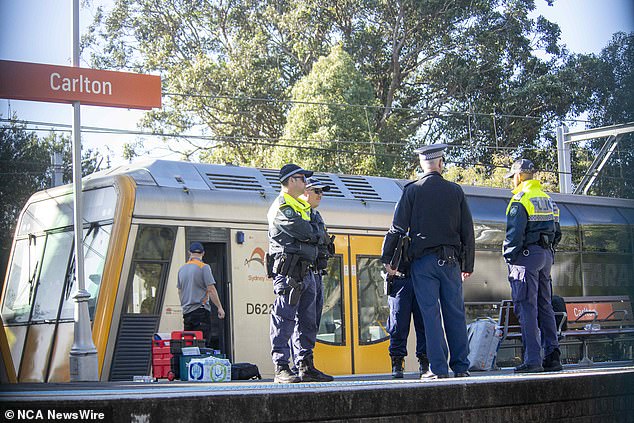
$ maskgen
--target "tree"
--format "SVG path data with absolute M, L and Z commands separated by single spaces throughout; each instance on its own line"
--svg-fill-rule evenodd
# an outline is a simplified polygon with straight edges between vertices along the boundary
M 275 168 L 289 162 L 297 162 L 310 169 L 343 173 L 361 173 L 366 172 L 379 173 L 375 155 L 361 153 L 372 149 L 366 145 L 374 143 L 378 139 L 372 131 L 373 107 L 369 110 L 361 105 L 373 106 L 374 96 L 371 86 L 355 68 L 350 56 L 338 45 L 333 48 L 330 54 L 317 60 L 309 74 L 298 81 L 293 88 L 292 95 L 293 105 L 290 109 L 284 130 L 283 138 L 268 156 L 271 160 L 265 165 Z M 342 105 L 352 104 L 357 106 L 342 107 Z
M 92 61 L 95 66 L 161 73 L 166 97 L 164 110 L 148 113 L 143 125 L 154 130 L 182 133 L 199 128 L 214 141 L 194 143 L 181 148 L 187 158 L 204 151 L 204 160 L 250 165 L 266 165 L 271 148 L 283 141 L 291 110 L 307 110 L 290 101 L 300 93 L 293 87 L 310 74 L 319 57 L 328 55 L 332 46 L 339 45 L 352 59 L 353 67 L 371 86 L 376 100 L 367 108 L 369 129 L 357 132 L 356 137 L 375 134 L 379 144 L 366 145 L 365 151 L 376 154 L 366 167 L 357 167 L 354 172 L 404 176 L 411 174 L 417 163 L 411 152 L 416 145 L 442 141 L 452 143 L 451 158 L 466 167 L 479 163 L 491 166 L 494 153 L 503 151 L 516 156 L 533 151 L 538 166 L 551 162 L 555 158 L 554 129 L 578 105 L 586 103 L 591 91 L 581 83 L 566 52 L 559 47 L 559 27 L 543 18 L 529 18 L 535 0 L 425 0 L 335 0 L 325 5 L 315 0 L 243 0 L 224 2 L 210 0 L 158 2 L 151 0 L 118 0 L 111 12 L 100 11 L 85 41 L 93 49 Z M 314 105 L 325 115 L 331 114 L 332 105 Z M 300 96 L 308 101 L 307 91 Z M 535 55 L 539 49 L 545 58 Z
M 594 87 L 592 99 L 588 109 L 590 121 L 590 127 L 597 127 L 634 122 L 634 33 L 626 34 L 622 32 L 614 34 L 609 44 L 601 52 L 598 58 L 594 57 L 588 58 L 593 61 L 586 66 L 586 71 L 594 83 L 590 86 Z M 591 190 L 593 194 L 634 198 L 634 134 L 630 133 L 624 136 L 620 141 L 616 152 L 607 163 L 596 183 Z M 606 141 L 606 138 L 591 142 L 590 151 L 596 153 Z M 587 164 L 591 163 L 594 155 L 590 153 L 589 157 L 585 156 Z M 580 154 L 579 160 L 585 158 Z M 576 175 L 582 176 L 582 171 Z

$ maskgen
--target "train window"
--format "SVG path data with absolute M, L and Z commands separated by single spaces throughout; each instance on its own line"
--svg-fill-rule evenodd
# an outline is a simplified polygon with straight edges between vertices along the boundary
M 137 238 L 134 256 L 134 260 L 169 260 L 171 255 L 174 238 L 174 230 L 166 227 L 155 227 L 148 226 L 140 228 Z
M 580 234 L 578 230 L 577 221 L 568 208 L 570 206 L 558 203 L 560 214 L 560 223 L 562 234 L 562 238 L 557 247 L 557 251 L 563 251 L 576 252 L 580 251 Z
M 481 221 L 474 221 L 474 231 L 477 250 L 488 250 L 501 251 L 502 246 L 505 238 L 505 230 L 506 232 L 505 224 Z
M 505 225 L 506 221 L 506 209 L 511 195 L 509 192 L 509 198 L 508 200 L 497 198 L 488 197 L 468 196 L 467 200 L 474 222 L 474 223 L 487 222 L 497 222 L 498 224 Z M 501 243 L 498 247 L 501 248 Z
M 374 256 L 371 257 L 357 256 L 356 267 L 358 289 L 359 333 L 359 344 L 369 344 L 381 341 L 389 336 L 385 328 L 389 312 L 387 299 L 384 293 L 382 272 L 384 267 L 380 260 L 380 257 Z
M 84 277 L 85 281 L 84 285 L 90 296 L 88 300 L 88 307 L 91 320 L 94 320 L 94 314 L 103 272 L 112 226 L 111 224 L 101 226 L 94 224 L 89 228 L 84 228 L 84 235 L 83 247 L 84 255 Z M 60 319 L 69 319 L 73 318 L 75 306 L 75 302 L 74 297 L 77 291 L 77 284 L 73 282 L 69 282 L 66 287 L 63 306 Z M 74 277 L 74 261 L 69 270 L 70 274 L 67 278 L 68 281 L 73 281 Z
M 162 294 L 161 284 L 166 275 L 166 271 L 172 254 L 175 235 L 175 228 L 154 226 L 141 226 L 139 230 L 135 244 L 132 268 L 132 279 L 126 295 L 125 312 L 136 314 L 157 314 L 159 298 Z
M 65 195 L 35 202 L 28 205 L 21 220 L 18 230 L 18 235 L 23 235 L 30 233 L 65 227 L 73 225 L 73 210 L 74 206 L 72 194 Z M 105 221 L 113 218 L 116 204 L 116 195 L 114 187 L 106 187 L 98 189 L 84 192 L 83 211 L 83 217 L 85 221 Z
M 342 255 L 337 255 L 329 260 L 328 264 L 327 273 L 322 279 L 323 287 L 323 296 L 324 300 L 320 325 L 317 337 L 318 340 L 330 344 L 345 345 L 345 329 L 342 298 L 342 283 L 343 279 L 342 270 Z
M 155 314 L 156 302 L 163 264 L 158 263 L 135 263 L 132 286 L 128 296 L 126 313 L 143 314 Z
M 28 236 L 30 237 L 16 241 L 15 249 L 8 275 L 7 286 L 2 308 L 2 318 L 5 323 L 15 323 L 26 322 L 29 318 L 36 280 L 40 266 L 40 262 L 44 241 L 44 237 Z
M 584 252 L 599 252 L 622 253 L 627 253 L 631 252 L 630 236 L 625 227 L 620 227 L 617 225 L 582 225 L 583 248 Z
M 627 229 L 627 222 L 621 213 L 615 207 L 608 207 L 572 204 L 568 206 L 581 225 L 583 252 L 601 252 L 624 253 L 630 253 L 632 250 L 630 235 Z
M 53 320 L 57 319 L 64 279 L 70 259 L 73 242 L 73 232 L 66 231 L 49 234 L 47 238 L 43 259 L 43 263 L 42 270 L 40 275 L 31 319 L 32 321 Z

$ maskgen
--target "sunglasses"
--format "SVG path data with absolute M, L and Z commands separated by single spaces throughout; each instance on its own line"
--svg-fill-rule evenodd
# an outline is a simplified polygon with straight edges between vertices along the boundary
M 323 189 L 322 189 L 316 188 L 318 189 L 313 189 L 314 193 L 318 195 L 323 195 L 324 192 Z

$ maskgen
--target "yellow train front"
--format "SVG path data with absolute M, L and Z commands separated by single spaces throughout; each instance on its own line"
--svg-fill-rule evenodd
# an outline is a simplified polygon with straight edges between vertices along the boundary
M 266 212 L 279 190 L 276 170 L 155 160 L 103 171 L 86 178 L 84 186 L 84 243 L 86 288 L 91 295 L 89 306 L 94 344 L 97 348 L 100 380 L 131 380 L 133 376 L 150 374 L 151 353 L 150 342 L 154 333 L 182 329 L 182 315 L 176 287 L 176 271 L 186 260 L 187 245 L 194 240 L 203 243 L 228 317 L 223 321 L 214 320 L 213 340 L 232 361 L 257 363 L 264 377 L 272 377 L 269 335 L 269 313 L 274 298 L 271 281 L 266 278 L 263 259 L 268 246 Z M 315 354 L 318 368 L 334 375 L 390 372 L 385 325 L 388 313 L 379 259 L 381 243 L 406 180 L 319 173 L 315 176 L 332 186 L 319 207 L 330 232 L 336 235 L 337 256 L 331 260 L 324 282 L 324 309 Z M 57 382 L 69 380 L 69 355 L 73 340 L 75 282 L 73 268 L 72 186 L 64 186 L 33 194 L 19 218 L 2 295 L 1 311 L 8 349 L 2 349 L 4 362 L 13 368 L 20 382 Z M 634 201 L 628 200 L 553 195 L 560 206 L 564 237 L 553 275 L 555 291 L 563 295 L 630 295 L 634 282 L 633 244 Z M 464 187 L 474 217 L 477 241 L 476 271 L 464 288 L 468 311 L 477 314 L 485 304 L 493 304 L 510 295 L 500 248 L 504 233 L 504 212 L 510 190 Z M 415 335 L 411 334 L 409 349 L 413 357 Z M 413 371 L 415 358 L 405 364 Z

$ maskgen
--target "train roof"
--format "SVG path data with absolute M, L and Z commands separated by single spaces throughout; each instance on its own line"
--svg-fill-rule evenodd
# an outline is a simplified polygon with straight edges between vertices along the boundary
M 161 160 L 144 160 L 98 172 L 86 178 L 94 183 L 119 174 L 130 175 L 138 185 L 145 185 L 193 190 L 228 190 L 269 194 L 277 194 L 280 188 L 277 169 L 265 169 L 227 165 Z M 325 194 L 325 198 L 343 198 L 351 200 L 397 202 L 405 185 L 411 181 L 407 180 L 370 176 L 348 175 L 320 172 L 315 172 L 314 177 L 331 186 L 331 190 Z M 556 202 L 575 204 L 615 206 L 629 208 L 634 208 L 634 200 L 626 199 L 571 194 L 549 193 Z M 508 199 L 511 194 L 511 189 L 461 185 L 467 196 L 490 197 Z
M 279 194 L 278 169 L 265 169 L 228 165 L 149 159 L 115 167 L 94 173 L 84 178 L 84 189 L 92 189 L 112 184 L 112 178 L 117 175 L 127 175 L 133 178 L 138 186 L 147 186 L 205 191 L 229 191 L 258 194 L 267 197 Z M 325 199 L 339 199 L 356 200 L 360 202 L 387 202 L 394 203 L 399 200 L 404 185 L 412 181 L 380 177 L 316 172 L 314 176 L 332 187 L 330 192 L 325 193 Z M 628 199 L 570 194 L 548 193 L 557 203 L 615 207 L 634 209 L 634 200 Z M 510 189 L 475 186 L 460 184 L 468 197 L 477 197 L 498 198 L 508 200 L 512 194 Z M 72 185 L 65 185 L 42 191 L 45 197 L 60 195 L 72 191 Z M 36 200 L 41 195 L 35 194 L 32 199 Z

